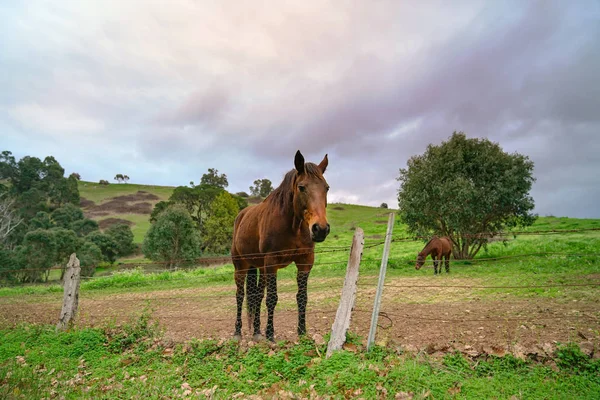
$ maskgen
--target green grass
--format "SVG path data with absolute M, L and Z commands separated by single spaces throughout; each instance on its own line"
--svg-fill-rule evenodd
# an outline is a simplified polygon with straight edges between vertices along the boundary
M 134 234 L 134 243 L 139 244 L 143 243 L 143 240 L 147 231 L 149 230 L 151 224 L 149 220 L 150 216 L 142 214 L 112 214 L 112 215 L 93 218 L 99 222 L 108 218 L 117 218 L 130 221 L 134 224 L 130 226 L 133 234 Z
M 134 194 L 141 190 L 154 194 L 160 198 L 160 200 L 167 200 L 170 196 L 174 189 L 174 187 L 125 183 L 111 183 L 108 185 L 100 185 L 96 182 L 78 181 L 78 187 L 80 196 L 99 204 L 114 197 L 132 194 Z
M 227 399 L 235 396 L 245 398 L 255 393 L 264 398 L 298 396 L 302 398 L 329 396 L 336 398 L 393 398 L 402 394 L 413 395 L 417 398 L 454 398 L 475 399 L 544 398 L 563 399 L 600 397 L 600 361 L 587 359 L 575 345 L 561 346 L 557 352 L 554 370 L 547 364 L 515 358 L 509 355 L 502 358 L 487 356 L 472 360 L 457 353 L 434 359 L 422 354 L 403 354 L 402 349 L 375 347 L 370 353 L 345 351 L 338 352 L 328 359 L 324 357 L 326 345 L 302 338 L 296 343 L 281 342 L 275 345 L 263 343 L 251 347 L 241 346 L 231 341 L 194 341 L 176 345 L 160 340 L 160 330 L 149 321 L 146 313 L 119 328 L 112 326 L 99 328 L 77 329 L 56 333 L 52 326 L 22 325 L 14 329 L 0 331 L 3 338 L 0 347 L 0 398 L 36 398 L 63 397 L 68 399 L 85 398 L 173 398 L 189 395 L 199 398 Z

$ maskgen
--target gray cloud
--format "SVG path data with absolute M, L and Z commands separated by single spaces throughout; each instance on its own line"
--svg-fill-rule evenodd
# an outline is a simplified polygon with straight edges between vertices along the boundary
M 429 143 L 439 143 L 457 129 L 498 142 L 505 150 L 529 155 L 534 162 L 537 181 L 532 191 L 539 213 L 583 217 L 600 217 L 600 206 L 592 200 L 600 193 L 599 158 L 600 90 L 596 71 L 600 70 L 600 5 L 596 2 L 452 2 L 391 2 L 365 3 L 315 2 L 264 8 L 251 4 L 164 3 L 160 1 L 111 3 L 99 9 L 83 3 L 64 3 L 49 9 L 44 2 L 0 8 L 2 46 L 0 68 L 10 73 L 0 78 L 0 126 L 4 134 L 0 144 L 18 154 L 54 155 L 67 167 L 94 181 L 124 170 L 134 181 L 176 185 L 196 181 L 210 166 L 228 174 L 232 191 L 246 190 L 255 178 L 267 177 L 276 184 L 293 165 L 293 153 L 300 148 L 308 160 L 318 162 L 326 152 L 330 157 L 329 179 L 332 199 L 375 205 L 385 202 L 395 207 L 398 169 L 404 167 L 409 157 L 423 152 Z

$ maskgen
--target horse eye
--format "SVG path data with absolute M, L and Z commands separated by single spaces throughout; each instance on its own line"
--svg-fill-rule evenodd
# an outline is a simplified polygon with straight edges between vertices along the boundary
M 305 192 L 306 188 L 305 186 L 301 185 L 298 186 L 298 187 L 300 191 L 301 192 Z
M 326 191 L 329 191 L 330 190 L 330 186 L 327 186 L 326 189 Z

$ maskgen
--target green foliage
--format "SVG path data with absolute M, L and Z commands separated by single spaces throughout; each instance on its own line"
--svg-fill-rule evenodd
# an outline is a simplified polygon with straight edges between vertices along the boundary
M 90 241 L 82 240 L 79 245 L 77 252 L 77 256 L 80 261 L 81 269 L 81 276 L 88 277 L 93 276 L 99 263 L 103 260 L 103 255 L 101 249 L 97 245 Z
M 19 263 L 22 268 L 19 272 L 18 277 L 23 282 L 35 282 L 43 280 L 47 280 L 49 270 L 54 264 L 57 257 L 57 245 L 54 232 L 50 230 L 46 230 L 38 229 L 27 233 L 24 238 L 23 245 L 18 252 Z
M 437 146 L 429 145 L 423 155 L 414 156 L 409 160 L 407 169 L 400 169 L 399 180 L 401 184 L 398 197 L 401 220 L 406 223 L 412 233 L 427 236 L 433 233 L 444 236 L 450 236 L 454 242 L 454 254 L 456 258 L 472 258 L 494 233 L 517 225 L 528 226 L 534 222 L 535 217 L 531 212 L 535 205 L 529 193 L 535 180 L 533 176 L 533 162 L 527 157 L 516 153 L 510 154 L 503 152 L 499 145 L 486 139 L 467 139 L 465 134 L 455 132 L 449 140 Z
M 204 245 L 207 252 L 218 254 L 222 254 L 230 252 L 233 235 L 233 227 L 235 219 L 239 211 L 238 203 L 233 196 L 226 192 L 223 192 L 211 203 L 209 212 L 210 217 L 206 222 L 204 232 Z
M 84 237 L 92 232 L 99 231 L 99 226 L 97 221 L 86 218 L 83 219 L 77 220 L 71 223 L 70 229 L 74 231 L 78 237 Z
M 557 365 L 562 369 L 573 373 L 582 374 L 590 373 L 591 374 L 596 374 L 596 376 L 600 376 L 600 359 L 592 359 L 581 351 L 580 347 L 575 343 L 569 343 L 567 344 L 559 345 L 556 351 Z
M 166 262 L 168 267 L 172 268 L 181 264 L 180 260 L 197 258 L 200 254 L 200 240 L 197 229 L 190 215 L 186 209 L 180 205 L 175 205 L 168 208 L 159 215 L 156 221 L 151 227 L 147 233 L 143 245 L 142 250 L 145 256 L 154 261 L 162 261 Z
M 202 175 L 200 183 L 200 186 L 210 186 L 222 189 L 224 189 L 228 186 L 228 182 L 226 174 L 219 174 L 218 170 L 213 168 L 209 168 L 207 173 Z
M 193 398 L 247 398 L 253 395 L 263 398 L 413 398 L 461 398 L 470 399 L 495 398 L 599 398 L 600 392 L 597 376 L 593 374 L 556 373 L 542 364 L 526 363 L 513 367 L 501 358 L 478 361 L 476 365 L 458 355 L 440 362 L 426 357 L 400 356 L 391 351 L 368 353 L 336 352 L 329 360 L 323 356 L 327 348 L 303 337 L 295 344 L 286 343 L 270 346 L 261 343 L 248 348 L 229 341 L 204 340 L 175 345 L 161 340 L 160 333 L 144 312 L 141 316 L 121 326 L 109 326 L 91 329 L 77 329 L 56 333 L 53 326 L 24 325 L 0 331 L 3 339 L 0 343 L 0 397 L 5 398 L 137 398 L 160 398 L 166 396 L 176 398 L 189 396 L 184 392 L 189 386 Z M 485 365 L 485 374 L 476 373 L 480 365 Z
M 226 192 L 221 187 L 213 185 L 202 184 L 191 188 L 183 186 L 175 188 L 169 200 L 169 204 L 180 204 L 186 209 L 194 221 L 201 235 L 204 236 L 205 222 L 211 217 L 211 210 L 210 205 L 221 193 Z M 163 204 L 161 208 L 165 207 Z
M 84 215 L 81 208 L 69 203 L 53 211 L 51 215 L 52 219 L 57 226 L 63 228 L 69 228 L 75 221 L 84 220 Z
M 49 213 L 43 211 L 39 211 L 29 222 L 29 230 L 42 229 L 52 229 L 55 225 Z
M 109 236 L 115 241 L 117 249 L 117 255 L 121 257 L 130 255 L 135 251 L 135 246 L 133 243 L 134 236 L 131 229 L 128 225 L 122 224 L 118 224 L 110 226 L 105 233 Z
M 253 186 L 249 188 L 252 196 L 259 196 L 264 198 L 268 196 L 273 190 L 272 183 L 269 179 L 258 179 L 253 182 Z
M 63 274 L 66 267 L 66 265 L 71 254 L 76 252 L 80 243 L 74 231 L 61 228 L 53 228 L 51 231 L 54 237 L 55 245 L 55 260 L 54 265 L 59 264 L 63 269 Z M 62 280 L 62 273 L 61 278 Z
M 95 244 L 101 250 L 104 260 L 112 264 L 116 261 L 116 258 L 118 254 L 118 246 L 114 239 L 109 235 L 96 231 L 89 234 L 86 238 L 89 241 Z
M 169 201 L 161 201 L 157 203 L 156 203 L 154 207 L 150 216 L 150 222 L 154 223 L 157 219 L 159 214 L 161 213 L 169 207 L 174 204 L 173 202 Z

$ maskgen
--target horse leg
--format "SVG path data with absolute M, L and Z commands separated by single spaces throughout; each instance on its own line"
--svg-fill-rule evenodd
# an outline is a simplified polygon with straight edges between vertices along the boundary
M 275 308 L 278 301 L 277 288 L 277 269 L 272 268 L 267 275 L 267 296 L 266 298 L 268 314 L 267 320 L 266 335 L 267 339 L 274 342 L 274 325 L 273 321 Z
M 305 316 L 306 312 L 307 296 L 307 286 L 308 278 L 310 273 L 310 269 L 304 270 L 298 269 L 297 278 L 298 290 L 297 294 L 298 314 L 298 332 L 297 330 L 299 336 L 306 334 L 306 323 Z
M 262 301 L 264 296 L 266 277 L 265 269 L 261 268 L 256 292 L 252 296 L 254 302 L 253 305 L 253 331 L 253 340 L 257 341 L 262 339 L 260 327 L 260 312 Z
M 434 275 L 437 275 L 438 273 L 438 261 L 436 257 L 434 257 L 436 256 L 432 257 L 434 266 Z M 441 274 L 441 269 L 440 272 Z
M 242 319 L 242 310 L 243 302 L 245 294 L 244 286 L 245 280 L 247 274 L 247 270 L 238 269 L 238 267 L 236 264 L 236 269 L 234 273 L 235 283 L 236 281 L 236 293 L 237 311 L 235 327 L 234 339 L 239 340 L 241 339 Z
M 445 265 L 446 273 L 450 273 L 450 265 L 449 261 L 450 255 L 448 255 L 450 254 L 446 255 L 445 260 Z

